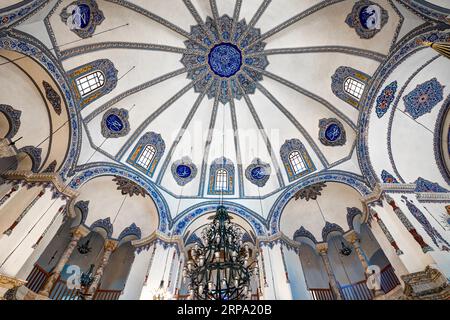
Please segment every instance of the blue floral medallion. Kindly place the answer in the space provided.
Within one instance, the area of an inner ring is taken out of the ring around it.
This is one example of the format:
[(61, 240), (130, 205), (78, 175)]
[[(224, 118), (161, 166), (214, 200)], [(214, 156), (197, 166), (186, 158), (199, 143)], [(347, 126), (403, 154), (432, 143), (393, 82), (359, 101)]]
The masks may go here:
[(414, 120), (421, 116), (432, 111), (432, 110), (439, 102), (443, 100), (443, 90), (444, 86), (441, 85), (436, 78), (434, 78), (419, 85), (411, 92), (403, 98), (405, 105), (405, 110)]
[(174, 162), (171, 167), (172, 174), (174, 178), (178, 185), (183, 186), (190, 182), (191, 181), (196, 177), (197, 173), (197, 168), (190, 158), (186, 156), (187, 157), (184, 157), (180, 160)]
[(120, 132), (123, 129), (124, 125), (122, 121), (117, 115), (113, 114), (110, 114), (106, 119), (106, 125), (110, 131), (116, 132)]
[(104, 115), (101, 124), (101, 131), (102, 135), (106, 138), (115, 138), (122, 137), (128, 134), (130, 130), (130, 127), (128, 121), (128, 110), (114, 108), (107, 111)]
[(182, 164), (176, 168), (177, 175), (181, 178), (188, 178), (191, 174), (191, 170), (189, 166)]
[(332, 142), (337, 140), (341, 134), (341, 130), (338, 125), (333, 123), (325, 130), (325, 136), (328, 140)]
[(271, 173), (271, 169), (269, 164), (264, 162), (258, 158), (255, 158), (252, 162), (247, 168), (245, 174), (246, 178), (252, 183), (258, 186), (258, 187), (262, 187), (265, 185), (269, 178)]
[(206, 18), (204, 25), (191, 26), (190, 39), (184, 42), (188, 50), (183, 56), (181, 61), (188, 70), (187, 77), (195, 82), (194, 88), (196, 93), (205, 93), (209, 99), (217, 98), (222, 104), (226, 104), (232, 99), (240, 100), (244, 94), (253, 94), (256, 89), (256, 83), (263, 79), (261, 71), (265, 69), (269, 63), (264, 52), (265, 43), (261, 39), (261, 34), (260, 30), (248, 25), (245, 20), (235, 21), (225, 14), (214, 21), (210, 16)]
[(396, 91), (397, 91), (397, 85), (398, 87), (397, 81), (394, 81), (387, 86), (386, 86), (378, 97), (376, 101), (376, 113), (379, 119), (380, 118), (388, 111), (388, 110), (391, 104), (394, 100)]
[(85, 39), (86, 38), (92, 37), (95, 32), (96, 27), (102, 23), (105, 18), (103, 12), (99, 9), (97, 4), (95, 0), (78, 0), (73, 2), (63, 9), (60, 15), (62, 22), (66, 24), (69, 29), (75, 33), (81, 38)]
[(355, 3), (353, 7), (352, 12), (346, 17), (346, 22), (350, 27), (355, 29), (357, 34), (362, 38), (367, 39), (371, 38), (377, 34), (387, 22), (389, 17), (388, 12), (377, 4), (372, 2), (368, 0), (362, 0)]
[(259, 180), (265, 177), (265, 171), (263, 167), (257, 167), (251, 170), (251, 176), (255, 179)]
[(346, 134), (343, 126), (338, 120), (334, 118), (328, 119), (321, 119), (319, 122), (319, 139), (324, 145), (329, 146), (341, 146), (345, 144), (346, 140)]
[(385, 170), (382, 170), (381, 174), (381, 178), (383, 183), (399, 183), (397, 179), (391, 174)]
[(242, 63), (242, 56), (240, 50), (234, 45), (230, 43), (220, 43), (212, 48), (209, 54), (208, 58), (208, 62), (211, 69), (218, 76), (227, 78), (236, 74), (240, 70)]

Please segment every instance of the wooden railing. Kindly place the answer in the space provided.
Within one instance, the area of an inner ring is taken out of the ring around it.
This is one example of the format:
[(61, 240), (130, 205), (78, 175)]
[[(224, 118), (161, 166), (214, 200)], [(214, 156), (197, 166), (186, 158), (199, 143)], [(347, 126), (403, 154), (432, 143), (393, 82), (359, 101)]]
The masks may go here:
[(53, 300), (78, 300), (79, 298), (78, 294), (76, 289), (69, 289), (67, 286), (67, 282), (64, 280), (60, 279), (59, 278), (53, 287), (50, 293), (49, 298)]
[[(77, 294), (77, 289), (69, 289), (65, 280), (58, 278), (51, 291), (50, 290), (49, 298), (53, 300), (77, 300), (81, 298)], [(42, 288), (45, 282), (49, 278), (50, 273), (46, 271), (38, 265), (35, 265), (29, 276), (27, 277), (27, 281), (26, 287), (32, 291), (38, 293)], [(118, 300), (122, 292), (121, 290), (108, 290), (98, 289), (94, 295), (93, 300)]]
[(371, 290), (367, 287), (366, 280), (362, 280), (362, 281), (352, 284), (341, 286), (341, 292), (344, 300), (372, 300), (374, 296)]
[(27, 282), (26, 287), (32, 291), (37, 293), (42, 287), (49, 276), (49, 273), (44, 270), (44, 269), (37, 265), (35, 265), (33, 269), (29, 275), (26, 280)]
[(122, 292), (122, 290), (106, 290), (98, 289), (95, 294), (93, 298), (93, 300), (119, 300), (119, 298)]
[(313, 300), (335, 300), (335, 298), (334, 294), (330, 288), (310, 288), (309, 290), (312, 296)]
[[(373, 292), (367, 288), (366, 280), (362, 280), (362, 281), (352, 284), (340, 286), (341, 293), (344, 300), (372, 300), (374, 296)], [(381, 288), (385, 294), (389, 292), (398, 286), (400, 282), (396, 275), (392, 266), (388, 264), (381, 272)], [(314, 300), (335, 300), (335, 297), (331, 289), (332, 288), (310, 288), (309, 290)]]

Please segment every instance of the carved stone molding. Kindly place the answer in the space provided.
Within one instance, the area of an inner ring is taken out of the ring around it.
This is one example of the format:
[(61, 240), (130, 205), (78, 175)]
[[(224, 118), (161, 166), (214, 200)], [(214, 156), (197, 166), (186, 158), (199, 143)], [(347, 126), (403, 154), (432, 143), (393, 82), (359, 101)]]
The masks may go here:
[(27, 283), (27, 281), (15, 278), (0, 274), (0, 287), (3, 288), (10, 289), (14, 288), (19, 287)]
[(62, 194), (71, 199), (76, 198), (79, 194), (79, 192), (64, 184), (58, 173), (34, 173), (30, 171), (8, 171), (4, 173), (1, 176), (7, 180), (21, 180), (30, 183), (51, 182), (56, 189)]
[(444, 275), (439, 271), (429, 266), (427, 266), (424, 271), (408, 274), (401, 277), (405, 284), (404, 295), (405, 295), (403, 299), (408, 300), (446, 300), (450, 299), (450, 287)]

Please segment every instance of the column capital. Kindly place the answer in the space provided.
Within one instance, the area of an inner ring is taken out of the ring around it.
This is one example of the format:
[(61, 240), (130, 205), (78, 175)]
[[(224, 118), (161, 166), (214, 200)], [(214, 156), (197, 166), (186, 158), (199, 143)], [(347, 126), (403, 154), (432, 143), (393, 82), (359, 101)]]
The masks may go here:
[(74, 237), (78, 237), (81, 238), (87, 236), (90, 232), (90, 230), (84, 226), (83, 225), (79, 225), (79, 226), (74, 228), (71, 230), (73, 234)]
[(326, 255), (328, 250), (328, 244), (326, 243), (320, 243), (316, 245), (316, 251), (321, 255)]
[(118, 241), (109, 239), (108, 238), (105, 242), (104, 247), (106, 251), (111, 251), (111, 252), (115, 250), (116, 249), (118, 245)]
[(353, 244), (355, 244), (359, 243), (360, 239), (358, 235), (355, 230), (351, 230), (351, 231), (344, 235), (344, 239), (348, 241)]

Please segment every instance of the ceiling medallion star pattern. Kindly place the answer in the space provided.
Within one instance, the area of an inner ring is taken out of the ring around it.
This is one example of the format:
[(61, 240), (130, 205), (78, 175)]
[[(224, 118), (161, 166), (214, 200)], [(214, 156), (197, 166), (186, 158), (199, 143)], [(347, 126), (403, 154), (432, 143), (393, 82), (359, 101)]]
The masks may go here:
[(307, 201), (311, 200), (309, 199), (316, 200), (319, 195), (321, 195), (322, 190), (326, 187), (326, 183), (320, 182), (306, 187), (300, 190), (294, 195), (295, 199), (296, 200), (300, 199), (304, 199)]
[(208, 16), (204, 25), (191, 26), (191, 37), (197, 41), (189, 40), (185, 42), (189, 52), (184, 54), (181, 61), (188, 70), (187, 77), (195, 82), (194, 88), (197, 93), (206, 93), (209, 99), (213, 99), (217, 96), (224, 105), (234, 99), (240, 99), (245, 94), (251, 94), (255, 92), (256, 82), (261, 81), (262, 77), (261, 71), (267, 67), (268, 61), (263, 52), (266, 43), (258, 40), (261, 34), (259, 29), (247, 26), (245, 19), (235, 23), (229, 16), (225, 15), (215, 21)]
[(118, 176), (116, 176), (111, 180), (117, 183), (117, 190), (121, 191), (122, 196), (123, 195), (128, 195), (131, 197), (135, 195), (140, 195), (144, 198), (147, 194), (147, 193), (144, 188), (143, 188), (139, 186), (135, 183), (125, 178)]

